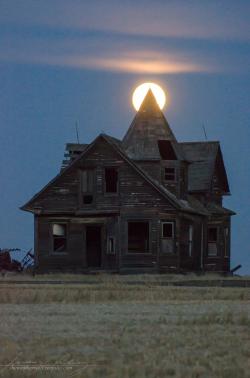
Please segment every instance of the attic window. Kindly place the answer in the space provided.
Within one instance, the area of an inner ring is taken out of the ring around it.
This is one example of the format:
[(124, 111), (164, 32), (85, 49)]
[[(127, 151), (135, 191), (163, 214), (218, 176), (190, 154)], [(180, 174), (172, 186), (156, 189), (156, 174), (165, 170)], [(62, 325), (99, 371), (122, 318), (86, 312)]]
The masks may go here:
[(164, 173), (164, 177), (166, 181), (175, 181), (175, 168), (165, 168)]
[(116, 168), (105, 168), (105, 192), (108, 193), (116, 193), (117, 191), (118, 177), (118, 173)]
[(177, 158), (171, 142), (168, 140), (158, 140), (158, 146), (161, 157), (164, 160), (177, 160)]
[(85, 205), (93, 203), (93, 199), (94, 183), (94, 170), (90, 169), (86, 169), (81, 171), (81, 187), (82, 199), (82, 203)]
[(67, 231), (66, 224), (54, 224), (52, 225), (53, 241), (53, 251), (56, 252), (64, 252), (66, 251), (67, 241), (67, 234), (66, 236)]
[(92, 193), (93, 189), (93, 179), (94, 177), (93, 172), (94, 174), (93, 170), (88, 169), (81, 171), (81, 189), (82, 193)]

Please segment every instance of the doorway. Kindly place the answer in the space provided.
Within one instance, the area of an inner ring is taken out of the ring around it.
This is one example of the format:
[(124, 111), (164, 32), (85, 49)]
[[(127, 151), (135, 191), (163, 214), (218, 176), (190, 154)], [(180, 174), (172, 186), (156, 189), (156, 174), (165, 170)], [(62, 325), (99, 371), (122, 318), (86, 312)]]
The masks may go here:
[(102, 246), (101, 234), (101, 230), (102, 230), (101, 226), (91, 225), (87, 226), (86, 227), (86, 245), (87, 265), (89, 267), (100, 267), (101, 265), (101, 255), (102, 251), (101, 244)]

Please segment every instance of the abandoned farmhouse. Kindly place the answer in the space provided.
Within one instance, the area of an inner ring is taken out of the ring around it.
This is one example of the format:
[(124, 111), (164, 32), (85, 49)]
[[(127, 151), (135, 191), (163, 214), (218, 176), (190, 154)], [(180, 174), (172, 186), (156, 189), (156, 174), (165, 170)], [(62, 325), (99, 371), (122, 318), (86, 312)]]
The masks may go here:
[(102, 133), (90, 144), (79, 144), (67, 143), (65, 155), (59, 174), (20, 209), (34, 213), (35, 253), (35, 262), (37, 271), (80, 271), (85, 272), (99, 270), (124, 273), (135, 272), (158, 272), (209, 271), (226, 272), (230, 270), (230, 219), (234, 212), (223, 207), (223, 196), (230, 194), (229, 186), (220, 145), (218, 141), (192, 142), (178, 142), (157, 103), (150, 89), (122, 141)]

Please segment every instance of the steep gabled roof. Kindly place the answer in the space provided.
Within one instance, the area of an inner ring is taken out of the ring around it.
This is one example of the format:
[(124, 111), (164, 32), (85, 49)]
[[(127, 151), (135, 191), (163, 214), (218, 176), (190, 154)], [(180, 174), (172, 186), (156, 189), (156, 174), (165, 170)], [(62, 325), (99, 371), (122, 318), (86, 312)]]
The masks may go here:
[(190, 163), (188, 171), (188, 179), (189, 191), (203, 191), (210, 190), (211, 187), (212, 177), (215, 171), (216, 166), (218, 163), (220, 167), (221, 177), (223, 182), (224, 192), (229, 194), (229, 188), (228, 181), (224, 164), (220, 147), (220, 143), (216, 141), (204, 142), (185, 142), (179, 143), (184, 155), (185, 159)]
[(167, 121), (159, 107), (150, 88), (139, 110), (136, 114), (129, 128), (122, 141), (122, 146), (127, 155), (134, 160), (160, 160), (161, 158), (158, 146), (158, 140), (169, 140), (173, 143), (176, 154), (178, 155), (178, 150), (177, 141)]
[(120, 142), (115, 138), (109, 136), (105, 134), (100, 134), (84, 151), (63, 170), (56, 176), (40, 191), (31, 198), (26, 204), (21, 207), (21, 210), (32, 211), (32, 203), (49, 187), (55, 183), (61, 177), (67, 173), (76, 166), (78, 161), (84, 157), (88, 152), (97, 142), (101, 138), (103, 138), (132, 168), (147, 182), (159, 193), (171, 203), (173, 207), (181, 211), (190, 212), (203, 215), (206, 215), (205, 212), (198, 210), (194, 208), (186, 202), (180, 200), (163, 186), (159, 183), (153, 179), (143, 170), (132, 161), (126, 154), (121, 147)]
[[(182, 211), (190, 212), (195, 213), (202, 215), (208, 215), (208, 213), (201, 203), (197, 199), (195, 205), (190, 203), (192, 202), (179, 199), (176, 196), (160, 183), (152, 178), (147, 172), (140, 167), (125, 154), (127, 153), (123, 150), (123, 146), (118, 139), (105, 135), (105, 138), (111, 142), (115, 148), (123, 157), (134, 169), (157, 189), (166, 198), (173, 201), (172, 203), (174, 207), (178, 208)], [(198, 201), (200, 203), (197, 205)]]

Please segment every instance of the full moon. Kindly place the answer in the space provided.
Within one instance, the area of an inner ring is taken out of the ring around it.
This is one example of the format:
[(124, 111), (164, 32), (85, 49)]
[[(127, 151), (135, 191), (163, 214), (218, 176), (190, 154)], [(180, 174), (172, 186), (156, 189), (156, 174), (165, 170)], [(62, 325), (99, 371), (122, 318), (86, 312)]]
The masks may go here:
[(135, 89), (133, 93), (132, 100), (134, 108), (138, 111), (149, 89), (151, 89), (155, 97), (157, 103), (159, 106), (162, 110), (166, 102), (166, 97), (164, 92), (162, 88), (158, 85), (154, 83), (150, 82), (146, 83), (144, 83), (140, 85)]

